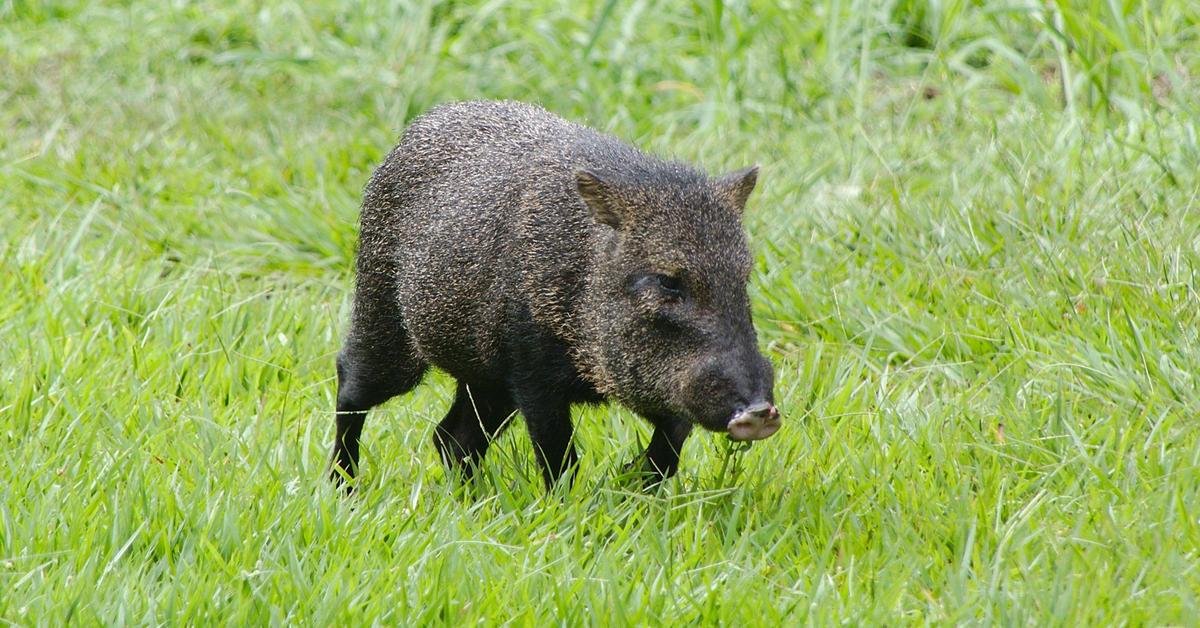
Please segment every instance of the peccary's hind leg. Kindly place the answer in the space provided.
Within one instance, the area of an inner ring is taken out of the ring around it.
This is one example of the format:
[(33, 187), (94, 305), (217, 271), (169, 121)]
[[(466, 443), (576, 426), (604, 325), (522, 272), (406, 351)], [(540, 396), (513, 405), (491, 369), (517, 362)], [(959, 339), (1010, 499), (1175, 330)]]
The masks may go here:
[(400, 247), (393, 222), (406, 201), (401, 190), (392, 185), (392, 177), (386, 169), (390, 159), (372, 177), (366, 188), (360, 215), (359, 250), (356, 259), (356, 280), (351, 326), (344, 346), (337, 359), (338, 380), (336, 434), (332, 457), (331, 475), (335, 482), (356, 474), (359, 457), (359, 440), (367, 410), (411, 389), (421, 380), (429, 365), (415, 352), (401, 313), (397, 293), (399, 270), (395, 253)]
[(357, 311), (349, 339), (337, 359), (338, 382), (336, 432), (331, 463), (331, 478), (340, 485), (344, 477), (353, 478), (357, 471), (359, 456), (359, 442), (367, 410), (412, 389), (421, 379), (428, 367), (411, 349), (403, 326), (396, 320), (389, 326), (364, 328)]
[(448, 469), (460, 471), (464, 479), (469, 479), (486, 453), (491, 441), (506, 427), (514, 410), (514, 406), (507, 393), (489, 386), (466, 384), (459, 381), (454, 401), (446, 416), (435, 429), (433, 441)]

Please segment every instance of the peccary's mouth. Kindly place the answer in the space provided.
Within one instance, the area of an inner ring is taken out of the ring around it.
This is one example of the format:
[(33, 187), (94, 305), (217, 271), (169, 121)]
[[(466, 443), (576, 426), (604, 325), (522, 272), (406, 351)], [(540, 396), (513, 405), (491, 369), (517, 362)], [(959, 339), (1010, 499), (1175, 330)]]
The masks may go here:
[(773, 435), (781, 427), (781, 418), (778, 409), (772, 404), (768, 402), (761, 402), (744, 409), (737, 413), (727, 426), (728, 436), (733, 441), (752, 441), (765, 439)]

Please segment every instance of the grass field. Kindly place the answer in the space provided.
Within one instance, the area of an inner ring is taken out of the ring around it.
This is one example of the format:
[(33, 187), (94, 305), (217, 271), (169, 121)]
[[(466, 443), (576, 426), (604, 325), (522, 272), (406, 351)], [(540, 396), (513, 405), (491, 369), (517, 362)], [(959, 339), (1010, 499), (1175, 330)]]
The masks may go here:
[[(1200, 613), (1200, 8), (1195, 1), (938, 0), (693, 2), (493, 0), (489, 2), (104, 2), (0, 0), (0, 460), (0, 620), (14, 624), (493, 624), (858, 624), (1195, 625)], [(620, 407), (585, 411), (577, 420), (583, 463), (575, 488), (547, 498), (521, 426), (499, 439), (475, 484), (455, 493), (428, 438), (453, 394), (445, 375), (377, 410), (367, 424), (362, 491), (345, 500), (324, 481), (332, 427), (334, 356), (347, 325), (359, 190), (410, 118), (438, 102), (484, 97), (524, 99), (714, 172), (759, 162), (763, 173), (747, 219), (758, 266), (752, 290), (761, 341), (777, 367), (777, 398), (788, 422), (778, 436), (741, 453), (708, 433), (688, 441), (681, 474), (654, 496), (632, 492), (616, 473), (648, 438), (648, 427)]]

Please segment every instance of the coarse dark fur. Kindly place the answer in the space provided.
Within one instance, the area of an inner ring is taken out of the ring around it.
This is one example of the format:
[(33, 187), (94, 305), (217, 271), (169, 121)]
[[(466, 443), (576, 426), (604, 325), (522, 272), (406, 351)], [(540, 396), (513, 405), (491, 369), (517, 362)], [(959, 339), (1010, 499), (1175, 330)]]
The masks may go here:
[(458, 379), (455, 401), (432, 437), (445, 463), (468, 476), (515, 410), (524, 417), (547, 486), (575, 465), (571, 404), (617, 400), (656, 426), (641, 466), (651, 478), (660, 479), (677, 471), (680, 450), (694, 424), (723, 432), (734, 413), (754, 403), (772, 402), (772, 369), (757, 349), (746, 290), (751, 261), (739, 216), (756, 180), (756, 168), (713, 179), (686, 165), (652, 158), (619, 141), (526, 104), (510, 102), (467, 102), (440, 106), (415, 119), (364, 189), (356, 289), (350, 332), (338, 357), (337, 431), (333, 457), (334, 479), (354, 475), (366, 410), (415, 387), (431, 364)]

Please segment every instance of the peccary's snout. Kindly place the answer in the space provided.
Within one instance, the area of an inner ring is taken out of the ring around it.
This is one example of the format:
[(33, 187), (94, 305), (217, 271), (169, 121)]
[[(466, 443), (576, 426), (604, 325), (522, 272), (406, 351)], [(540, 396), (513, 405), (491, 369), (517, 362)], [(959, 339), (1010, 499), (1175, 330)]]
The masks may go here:
[(720, 357), (708, 360), (695, 372), (688, 394), (695, 409), (692, 419), (710, 431), (727, 432), (730, 440), (741, 441), (761, 440), (772, 436), (782, 426), (781, 415), (773, 402), (773, 370), (769, 362), (755, 349), (743, 349), (723, 353)]
[(746, 360), (752, 367), (745, 382), (746, 389), (752, 391), (748, 397), (749, 403), (736, 409), (726, 427), (730, 439), (736, 441), (752, 441), (765, 439), (773, 435), (781, 426), (781, 416), (773, 401), (773, 369), (768, 361), (755, 349), (748, 352), (752, 355)]
[(780, 413), (773, 403), (763, 401), (752, 405), (738, 412), (728, 424), (729, 439), (736, 441), (748, 441), (761, 440), (769, 437), (777, 431), (781, 424)]

